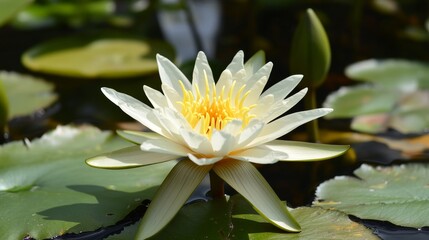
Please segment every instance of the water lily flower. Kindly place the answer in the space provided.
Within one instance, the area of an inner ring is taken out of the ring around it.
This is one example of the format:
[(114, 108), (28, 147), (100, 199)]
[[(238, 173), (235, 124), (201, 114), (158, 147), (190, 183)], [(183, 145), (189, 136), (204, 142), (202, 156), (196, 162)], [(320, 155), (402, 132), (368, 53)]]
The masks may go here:
[(204, 53), (200, 52), (197, 57), (191, 83), (187, 78), (174, 64), (163, 56), (157, 55), (158, 68), (162, 84), (162, 93), (147, 86), (142, 87), (153, 108), (132, 97), (108, 88), (102, 88), (102, 93), (126, 113), (151, 130), (152, 132), (118, 131), (119, 135), (139, 145), (137, 145), (86, 160), (90, 166), (102, 168), (125, 168), (143, 166), (173, 160), (179, 160), (160, 186), (140, 224), (136, 239), (144, 239), (152, 236), (162, 229), (176, 214), (205, 176), (209, 173), (223, 180), (249, 201), (261, 215), (277, 227), (290, 232), (300, 232), (300, 226), (288, 211), (286, 206), (279, 198), (253, 164), (270, 164), (280, 161), (307, 161), (322, 160), (340, 155), (347, 150), (349, 146), (343, 146), (289, 141), (276, 139), (288, 133), (300, 125), (330, 113), (332, 109), (322, 108), (298, 112), (281, 116), (303, 98), (308, 89), (304, 89), (285, 99), (302, 78), (302, 75), (293, 75), (277, 83), (263, 92), (272, 68), (271, 62), (265, 64), (257, 54), (244, 64), (244, 53), (239, 51), (216, 82)]

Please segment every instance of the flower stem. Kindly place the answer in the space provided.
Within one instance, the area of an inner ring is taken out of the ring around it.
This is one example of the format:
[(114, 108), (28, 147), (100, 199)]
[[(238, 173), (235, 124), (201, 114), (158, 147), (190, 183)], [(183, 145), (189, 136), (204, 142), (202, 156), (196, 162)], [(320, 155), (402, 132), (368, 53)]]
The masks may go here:
[(210, 179), (211, 195), (213, 199), (219, 199), (224, 198), (225, 194), (224, 191), (224, 182), (214, 171), (210, 171), (209, 173)]
[[(315, 119), (307, 124), (307, 128), (308, 140), (315, 143), (319, 142), (319, 131), (317, 119)], [(307, 98), (305, 98), (305, 109), (310, 110), (308, 109), (313, 109), (317, 108), (316, 93), (316, 88), (314, 87), (309, 87), (308, 92)]]

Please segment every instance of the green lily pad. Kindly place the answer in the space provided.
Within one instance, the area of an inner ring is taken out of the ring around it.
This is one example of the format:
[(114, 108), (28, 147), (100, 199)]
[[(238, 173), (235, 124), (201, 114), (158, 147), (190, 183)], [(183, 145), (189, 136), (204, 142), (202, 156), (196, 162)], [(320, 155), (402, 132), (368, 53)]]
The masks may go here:
[(85, 164), (85, 159), (91, 156), (125, 147), (129, 144), (108, 132), (104, 132), (92, 127), (74, 128), (76, 127), (60, 127), (38, 139), (31, 141), (11, 142), (0, 147), (0, 235), (5, 239), (22, 239), (28, 236), (37, 239), (51, 238), (66, 233), (78, 233), (84, 231), (91, 231), (104, 226), (112, 225), (123, 218), (146, 198), (151, 198), (156, 188), (163, 180), (174, 164), (174, 161), (145, 167), (118, 171), (92, 168)]
[(8, 19), (14, 16), (18, 11), (22, 9), (33, 1), (34, 0), (4, 0), (0, 1), (0, 26), (4, 24)]
[(298, 233), (287, 233), (275, 227), (258, 214), (246, 200), (239, 195), (235, 195), (227, 201), (223, 200), (214, 200), (206, 202), (198, 202), (184, 206), (168, 226), (159, 233), (150, 239), (249, 239), (253, 240), (282, 239), (309, 239), (313, 240), (322, 239), (379, 239), (363, 226), (350, 220), (346, 215), (337, 211), (326, 210), (318, 207), (302, 207), (290, 210), (292, 214), (302, 226), (302, 232)]
[(6, 95), (8, 106), (8, 120), (18, 117), (30, 115), (49, 106), (55, 102), (58, 98), (54, 92), (54, 85), (41, 79), (26, 75), (10, 72), (0, 71), (0, 81), (2, 82)]
[(324, 182), (318, 187), (316, 192), (317, 200), (314, 204), (327, 209), (335, 209), (358, 217), (364, 219), (370, 219), (387, 221), (400, 226), (419, 228), (429, 225), (428, 217), (429, 215), (429, 182), (428, 180), (429, 164), (411, 164), (388, 167), (373, 167), (364, 164), (358, 169), (354, 173), (357, 177), (340, 177)]
[(370, 59), (351, 64), (346, 68), (345, 73), (348, 77), (357, 80), (365, 81), (380, 85), (386, 88), (417, 87), (420, 88), (429, 88), (429, 64), (421, 62), (405, 60), (406, 59), (386, 59), (382, 60), (378, 59)]
[(22, 58), (23, 64), (31, 70), (41, 72), (58, 75), (85, 78), (112, 78), (129, 77), (155, 73), (157, 70), (156, 53), (160, 53), (169, 57), (173, 57), (174, 52), (169, 44), (161, 41), (148, 41), (135, 38), (112, 36), (109, 35), (104, 37), (92, 35), (90, 36), (78, 36), (53, 40), (38, 45), (25, 52)]
[(329, 95), (323, 105), (326, 107), (332, 108), (335, 110), (325, 117), (327, 118), (348, 118), (362, 115), (388, 112), (392, 110), (398, 96), (397, 91), (383, 89), (379, 87), (364, 85), (359, 86), (349, 87), (342, 87), (337, 91)]

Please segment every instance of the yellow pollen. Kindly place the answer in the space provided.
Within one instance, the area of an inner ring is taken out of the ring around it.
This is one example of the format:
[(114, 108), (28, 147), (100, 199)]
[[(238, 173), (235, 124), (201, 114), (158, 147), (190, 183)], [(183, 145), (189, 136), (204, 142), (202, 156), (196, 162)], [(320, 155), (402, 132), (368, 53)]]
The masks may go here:
[(205, 86), (205, 93), (201, 91), (196, 84), (195, 94), (190, 90), (186, 89), (182, 81), (179, 82), (183, 92), (183, 100), (178, 102), (182, 107), (181, 112), (194, 130), (198, 125), (199, 127), (198, 131), (209, 138), (211, 138), (214, 129), (221, 130), (232, 120), (237, 119), (242, 121), (242, 127), (245, 127), (254, 116), (248, 112), (256, 105), (244, 106), (244, 102), (250, 93), (250, 90), (244, 93), (245, 85), (241, 86), (235, 94), (236, 81), (233, 82), (225, 98), (225, 86), (222, 87), (220, 95), (217, 95), (215, 85), (210, 86), (206, 72), (204, 70)]

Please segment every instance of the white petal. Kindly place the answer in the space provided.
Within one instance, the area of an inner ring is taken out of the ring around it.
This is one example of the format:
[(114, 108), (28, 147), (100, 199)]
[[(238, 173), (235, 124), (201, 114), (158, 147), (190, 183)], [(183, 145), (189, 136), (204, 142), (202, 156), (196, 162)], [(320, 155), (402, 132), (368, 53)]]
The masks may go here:
[(304, 97), (307, 92), (307, 88), (306, 88), (286, 99), (281, 101), (282, 102), (276, 102), (267, 113), (267, 115), (262, 118), (264, 122), (268, 123), (269, 122), (275, 119), (292, 108), (294, 106)]
[(189, 81), (186, 77), (171, 61), (164, 57), (158, 54), (156, 56), (157, 60), (159, 73), (162, 83), (167, 85), (173, 88), (183, 97), (181, 87), (179, 81), (183, 81), (182, 82), (187, 90), (191, 90), (191, 85)]
[(280, 137), (288, 133), (297, 127), (303, 124), (320, 117), (330, 113), (333, 109), (325, 108), (318, 108), (320, 109), (315, 109), (293, 113), (285, 116), (274, 121), (266, 125), (262, 130), (258, 137), (253, 141), (245, 147), (251, 147), (265, 143), (271, 141)]
[(294, 218), (288, 211), (285, 204), (280, 200), (267, 182), (254, 166), (250, 163), (242, 161), (222, 161), (214, 165), (213, 169), (215, 173), (238, 192), (252, 204), (258, 212), (262, 215), (269, 221), (281, 229), (292, 232), (299, 232), (301, 228)]
[(194, 95), (198, 95), (196, 89), (198, 88), (199, 91), (202, 96), (205, 96), (207, 92), (213, 93), (212, 89), (215, 83), (213, 77), (212, 71), (207, 60), (207, 59), (206, 55), (202, 52), (200, 51), (197, 56), (193, 72), (193, 78), (192, 83), (193, 91)]
[(254, 115), (258, 118), (262, 118), (265, 116), (266, 116), (268, 110), (275, 104), (273, 95), (267, 95), (259, 99), (258, 103), (255, 105), (257, 106), (252, 109), (251, 109), (249, 113)]
[(244, 106), (249, 106), (258, 102), (261, 94), (267, 82), (268, 78), (267, 77), (263, 77), (260, 79), (252, 85), (252, 87), (247, 90), (243, 91), (245, 92), (250, 91), (245, 101), (244, 102)]
[(223, 157), (197, 157), (196, 155), (189, 153), (188, 155), (189, 159), (195, 163), (196, 164), (200, 166), (209, 165), (213, 164), (223, 159)]
[(271, 94), (274, 96), (275, 101), (277, 101), (285, 98), (298, 84), (301, 80), (303, 76), (304, 75), (293, 75), (277, 83), (272, 86), (261, 95), (261, 97)]
[(193, 151), (200, 154), (207, 155), (211, 155), (213, 154), (213, 150), (210, 142), (208, 138), (194, 131), (190, 131), (183, 128), (181, 130), (181, 135), (189, 148)]
[(264, 77), (268, 79), (268, 78), (270, 74), (274, 63), (268, 62), (255, 73), (253, 75), (247, 76), (246, 83), (246, 84), (253, 85), (255, 82)]
[(161, 87), (163, 92), (165, 96), (169, 107), (172, 108), (173, 108), (180, 112), (182, 107), (178, 102), (181, 102), (183, 99), (182, 91), (180, 91), (181, 93), (176, 92), (176, 90), (169, 86), (165, 84), (162, 84)]
[(164, 95), (160, 92), (156, 90), (145, 85), (143, 87), (145, 94), (151, 103), (154, 108), (168, 107), (167, 101)]
[(261, 164), (270, 164), (275, 163), (281, 159), (286, 159), (289, 155), (285, 153), (280, 151), (275, 151), (271, 149), (267, 148), (263, 146), (259, 146), (257, 147), (256, 147), (244, 150), (237, 152), (232, 153), (234, 154), (229, 155), (229, 157), (240, 160), (248, 162), (251, 162)]
[(180, 158), (180, 156), (168, 154), (149, 152), (142, 151), (139, 146), (132, 146), (98, 156), (87, 159), (86, 162), (89, 165), (93, 167), (102, 168), (116, 169), (138, 167), (146, 165), (154, 164), (176, 159)]
[(302, 142), (290, 141), (279, 140), (275, 140), (264, 144), (264, 146), (274, 151), (278, 151), (283, 152), (287, 154), (287, 158), (281, 159), (279, 160), (288, 161), (312, 161), (323, 160), (331, 158), (338, 156), (342, 154), (351, 147), (347, 145), (338, 145), (322, 144)]
[(161, 185), (157, 191), (141, 221), (137, 233), (136, 239), (145, 239), (151, 237), (165, 227), (177, 213), (195, 189), (201, 182), (213, 166), (198, 166), (188, 160), (181, 160), (171, 171)]
[(238, 119), (234, 119), (227, 123), (227, 124), (221, 131), (229, 134), (235, 136), (240, 133), (241, 133), (242, 123), (242, 121)]
[(187, 155), (190, 151), (189, 149), (168, 139), (164, 138), (165, 139), (148, 139), (141, 144), (140, 147), (143, 151), (157, 152), (160, 153), (171, 154), (181, 156), (187, 156)]
[(232, 84), (232, 75), (230, 71), (228, 70), (224, 70), (221, 74), (216, 84), (216, 91), (218, 96), (220, 96), (222, 93), (222, 89), (223, 89), (225, 96), (223, 97), (226, 97), (230, 88)]
[(149, 107), (145, 104), (138, 100), (130, 96), (116, 91), (112, 89), (103, 87), (102, 91), (106, 97), (118, 106), (126, 113), (130, 116), (144, 125), (153, 131), (165, 136), (169, 134), (161, 126), (159, 120), (155, 117), (153, 113), (153, 109)]
[(266, 124), (257, 119), (254, 119), (249, 122), (249, 123), (242, 131), (239, 136), (236, 148), (240, 148), (244, 146), (245, 146), (252, 141), (258, 136), (265, 125)]
[(244, 67), (246, 71), (246, 75), (250, 76), (251, 75), (258, 71), (265, 63), (265, 55), (264, 51), (261, 50), (256, 53), (249, 59), (245, 62)]
[(240, 50), (233, 58), (231, 62), (227, 67), (226, 69), (228, 70), (234, 75), (239, 71), (243, 69), (244, 69), (244, 63), (243, 65), (244, 59), (244, 52)]
[(226, 155), (235, 147), (236, 143), (236, 138), (232, 135), (223, 131), (217, 131), (215, 130), (212, 135), (211, 139), (211, 143), (213, 150), (215, 156), (220, 156), (222, 157)]

